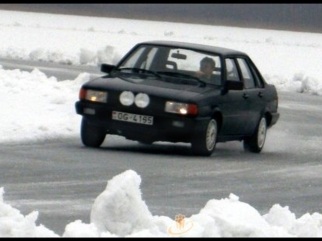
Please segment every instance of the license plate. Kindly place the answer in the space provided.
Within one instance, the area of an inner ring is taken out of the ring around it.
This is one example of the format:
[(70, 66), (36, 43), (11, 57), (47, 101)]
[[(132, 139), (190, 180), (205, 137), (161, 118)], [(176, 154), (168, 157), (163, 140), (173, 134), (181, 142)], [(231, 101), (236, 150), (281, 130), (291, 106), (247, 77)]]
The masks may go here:
[(153, 125), (153, 116), (141, 115), (129, 113), (114, 111), (112, 113), (112, 119), (120, 121), (130, 122), (135, 123), (149, 125)]

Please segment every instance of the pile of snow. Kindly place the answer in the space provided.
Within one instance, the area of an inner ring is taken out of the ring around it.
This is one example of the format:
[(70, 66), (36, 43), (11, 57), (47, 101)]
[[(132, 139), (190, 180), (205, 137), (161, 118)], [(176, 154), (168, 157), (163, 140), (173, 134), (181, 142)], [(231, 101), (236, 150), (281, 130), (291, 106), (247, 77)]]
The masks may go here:
[[(165, 216), (153, 216), (142, 198), (140, 187), (141, 178), (134, 170), (127, 170), (108, 181), (106, 188), (95, 200), (92, 207), (90, 218), (90, 223), (84, 223), (79, 219), (66, 225), (65, 231), (61, 237), (322, 237), (322, 215), (317, 213), (309, 214), (308, 213), (297, 219), (287, 206), (283, 207), (275, 203), (266, 215), (260, 215), (257, 210), (248, 204), (243, 202), (234, 194), (230, 194), (228, 198), (209, 200), (199, 213), (188, 217), (178, 214), (175, 220)], [(25, 216), (3, 201), (4, 188), (0, 188), (0, 237), (58, 237), (60, 236), (42, 225), (37, 226), (36, 221), (39, 214), (35, 211)]]

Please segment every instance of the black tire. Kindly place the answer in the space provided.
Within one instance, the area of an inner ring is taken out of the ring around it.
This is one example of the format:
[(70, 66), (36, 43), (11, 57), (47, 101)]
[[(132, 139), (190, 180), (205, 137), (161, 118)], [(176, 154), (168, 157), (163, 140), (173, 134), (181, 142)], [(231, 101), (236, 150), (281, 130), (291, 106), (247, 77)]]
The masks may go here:
[(81, 127), (81, 137), (82, 143), (86, 146), (90, 147), (94, 147), (96, 148), (101, 146), (101, 145), (104, 141), (106, 134), (105, 130), (99, 127), (92, 125), (90, 125), (86, 118), (82, 118)]
[(267, 122), (265, 117), (261, 117), (261, 118), (258, 124), (255, 132), (250, 138), (246, 138), (243, 143), (244, 149), (245, 151), (250, 152), (256, 153), (260, 153), (264, 146), (265, 141), (267, 132)]
[(191, 143), (192, 150), (195, 155), (206, 156), (210, 156), (213, 152), (215, 148), (217, 139), (218, 127), (217, 122), (215, 119), (211, 119), (207, 122), (204, 122), (201, 127), (195, 135)]

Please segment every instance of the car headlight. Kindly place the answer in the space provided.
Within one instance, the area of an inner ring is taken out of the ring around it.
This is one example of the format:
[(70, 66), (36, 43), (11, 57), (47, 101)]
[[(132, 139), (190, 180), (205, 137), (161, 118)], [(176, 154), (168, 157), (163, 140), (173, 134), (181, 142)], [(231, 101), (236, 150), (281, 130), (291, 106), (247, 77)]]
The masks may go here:
[(120, 96), (119, 99), (122, 104), (126, 106), (129, 106), (133, 104), (134, 102), (134, 94), (130, 91), (123, 91)]
[(143, 108), (147, 107), (150, 102), (150, 99), (148, 95), (143, 93), (140, 93), (136, 95), (135, 98), (135, 102), (136, 106), (141, 107), (139, 108)]
[(83, 88), (80, 90), (79, 97), (82, 100), (86, 100), (94, 102), (98, 102), (105, 103), (107, 102), (107, 92), (103, 91), (92, 90), (88, 89), (83, 89)]
[(170, 101), (167, 101), (165, 107), (165, 111), (170, 113), (174, 113), (184, 115), (197, 115), (198, 113), (198, 109), (197, 105), (194, 104), (182, 103)]

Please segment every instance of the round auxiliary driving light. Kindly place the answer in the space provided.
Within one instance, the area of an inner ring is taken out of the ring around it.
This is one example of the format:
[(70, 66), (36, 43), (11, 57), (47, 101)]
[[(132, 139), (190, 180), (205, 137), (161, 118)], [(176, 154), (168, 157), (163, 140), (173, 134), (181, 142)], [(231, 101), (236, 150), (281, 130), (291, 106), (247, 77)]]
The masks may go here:
[(140, 94), (137, 94), (135, 98), (135, 102), (136, 106), (137, 106), (141, 108), (143, 108), (147, 107), (150, 101), (150, 99), (148, 95), (143, 93), (138, 93)]
[(123, 91), (120, 96), (119, 99), (122, 104), (122, 105), (129, 106), (133, 104), (134, 102), (134, 94), (130, 91)]

